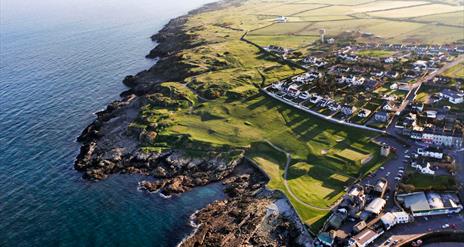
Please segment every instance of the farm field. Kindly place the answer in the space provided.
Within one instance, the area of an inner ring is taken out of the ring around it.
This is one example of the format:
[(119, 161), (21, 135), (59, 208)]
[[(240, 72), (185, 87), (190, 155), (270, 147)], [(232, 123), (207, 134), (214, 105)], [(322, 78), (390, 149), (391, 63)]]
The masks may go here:
[(361, 51), (357, 51), (356, 54), (360, 56), (377, 57), (383, 58), (391, 56), (396, 53), (392, 51), (380, 50), (363, 50)]
[(439, 23), (449, 25), (456, 25), (464, 27), (464, 12), (462, 11), (457, 11), (457, 12), (442, 14), (429, 15), (427, 16), (415, 18), (411, 20), (417, 21), (421, 21), (435, 23)]
[(450, 68), (444, 72), (444, 75), (449, 77), (456, 78), (464, 78), (464, 63), (462, 63), (455, 65), (456, 66)]
[[(351, 1), (343, 3), (339, 1), (319, 1), (280, 2), (281, 5), (285, 5), (285, 9), (308, 4), (312, 7), (310, 9), (300, 8), (302, 10), (287, 16), (289, 21), (285, 23), (273, 23), (274, 17), (270, 16), (266, 19), (268, 23), (250, 31), (251, 35), (318, 35), (320, 29), (325, 29), (328, 36), (337, 36), (347, 31), (355, 31), (371, 33), (376, 37), (375, 42), (398, 43), (415, 43), (438, 44), (449, 43), (464, 39), (462, 28), (464, 17), (464, 6), (441, 4), (430, 1)], [(267, 11), (256, 9), (256, 15), (266, 16)], [(326, 4), (318, 7), (314, 8), (314, 4)]]
[(275, 45), (293, 49), (297, 49), (311, 45), (314, 41), (319, 39), (319, 36), (313, 35), (315, 36), (285, 35), (266, 36), (256, 35), (248, 35), (247, 39), (259, 45), (265, 47), (263, 46)]
[(392, 10), (385, 11), (381, 11), (369, 13), (369, 15), (377, 17), (392, 18), (407, 18), (430, 15), (449, 12), (464, 11), (464, 7), (460, 6), (453, 6), (442, 4), (430, 4), (432, 5), (427, 5), (414, 7), (404, 8)]

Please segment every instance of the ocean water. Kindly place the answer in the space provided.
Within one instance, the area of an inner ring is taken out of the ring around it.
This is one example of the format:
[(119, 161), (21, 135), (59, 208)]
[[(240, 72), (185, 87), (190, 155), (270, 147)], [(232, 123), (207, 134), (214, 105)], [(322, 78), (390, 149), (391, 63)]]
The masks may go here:
[(81, 174), (73, 170), (73, 162), (80, 146), (74, 141), (80, 133), (95, 117), (92, 113), (102, 109), (125, 89), (121, 82), (124, 77), (150, 67), (154, 61), (143, 58), (154, 45), (149, 38), (172, 18), (214, 0), (178, 0), (174, 1), (152, 0), (0, 0), (0, 246), (174, 246), (192, 230), (188, 223), (188, 217), (196, 210), (215, 200), (224, 197), (221, 186), (214, 184), (168, 199), (163, 199), (159, 195), (137, 191), (137, 182), (143, 177), (131, 175), (116, 175), (102, 182), (90, 182), (81, 179)]

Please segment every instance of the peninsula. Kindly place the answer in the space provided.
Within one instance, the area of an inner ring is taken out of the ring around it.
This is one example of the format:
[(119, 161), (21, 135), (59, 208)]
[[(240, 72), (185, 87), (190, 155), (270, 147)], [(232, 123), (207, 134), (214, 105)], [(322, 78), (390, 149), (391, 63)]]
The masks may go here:
[[(464, 51), (463, 23), (456, 20), (464, 11), (460, 3), (426, 1), (374, 1), (362, 0), (294, 1), (231, 0), (210, 4), (170, 21), (160, 32), (151, 38), (158, 44), (146, 57), (158, 60), (154, 66), (133, 76), (127, 76), (123, 82), (130, 88), (121, 94), (121, 99), (110, 104), (77, 139), (83, 144), (74, 166), (86, 179), (99, 180), (116, 173), (137, 173), (147, 175), (139, 184), (140, 188), (166, 196), (179, 195), (195, 187), (215, 182), (222, 182), (228, 198), (213, 203), (191, 216), (196, 229), (178, 245), (183, 246), (286, 246), (341, 245), (363, 246), (382, 239), (386, 227), (366, 223), (377, 221), (396, 206), (415, 216), (414, 210), (400, 200), (409, 200), (411, 193), (423, 193), (431, 164), (444, 170), (428, 189), (452, 201), (456, 212), (463, 208), (457, 192), (463, 178), (460, 166), (462, 161), (463, 97), (462, 91)], [(355, 237), (365, 229), (374, 237), (367, 240)], [(351, 230), (359, 222), (364, 222), (364, 227), (357, 232)], [(406, 174), (398, 165), (403, 162), (409, 165)], [(376, 183), (384, 184), (377, 191), (371, 185)], [(381, 205), (374, 213), (367, 209)], [(390, 174), (402, 170), (394, 179)], [(423, 173), (415, 177), (416, 170)]]

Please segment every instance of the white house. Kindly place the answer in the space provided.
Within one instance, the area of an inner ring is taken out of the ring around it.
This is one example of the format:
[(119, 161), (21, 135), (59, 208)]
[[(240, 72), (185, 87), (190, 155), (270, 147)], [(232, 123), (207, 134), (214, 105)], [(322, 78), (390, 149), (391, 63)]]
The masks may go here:
[(464, 102), (464, 93), (455, 91), (448, 89), (444, 89), (440, 94), (442, 97), (448, 99), (449, 102), (453, 104), (459, 104)]
[(420, 166), (422, 165), (415, 163), (413, 163), (412, 162), (411, 167), (416, 168), (419, 172), (423, 174), (433, 175), (435, 174), (435, 170), (434, 172), (430, 167), (430, 163), (428, 163), (427, 162), (426, 167)]
[(443, 159), (444, 153), (440, 150), (442, 149), (437, 148), (433, 148), (429, 147), (430, 148), (419, 148), (417, 149), (417, 153), (422, 156), (427, 157), (439, 159)]
[(403, 211), (398, 211), (400, 212), (388, 212), (384, 214), (381, 218), (382, 223), (383, 223), (387, 230), (388, 230), (392, 227), (397, 224), (403, 224), (408, 223), (412, 221), (412, 217), (407, 213)]
[(280, 16), (276, 18), (275, 21), (275, 22), (280, 23), (284, 23), (288, 21), (288, 18), (284, 16)]

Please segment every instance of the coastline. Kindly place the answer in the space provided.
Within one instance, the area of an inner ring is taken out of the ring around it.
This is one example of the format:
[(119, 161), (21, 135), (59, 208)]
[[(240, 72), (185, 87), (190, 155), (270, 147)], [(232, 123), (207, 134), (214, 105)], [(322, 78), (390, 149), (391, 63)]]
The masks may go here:
[[(229, 196), (224, 200), (214, 202), (191, 215), (190, 224), (194, 223), (193, 231), (180, 242), (177, 246), (193, 246), (210, 243), (222, 240), (237, 246), (245, 241), (260, 241), (264, 244), (279, 240), (286, 244), (307, 245), (311, 239), (300, 222), (289, 221), (288, 216), (278, 210), (272, 214), (268, 213), (269, 207), (279, 200), (285, 200), (294, 211), (287, 199), (281, 193), (269, 191), (264, 187), (267, 181), (266, 175), (245, 161), (243, 150), (228, 147), (227, 150), (206, 150), (207, 156), (202, 159), (192, 159), (180, 148), (159, 152), (142, 152), (139, 143), (153, 140), (151, 133), (135, 131), (127, 127), (136, 119), (141, 107), (148, 102), (144, 96), (158, 91), (160, 83), (166, 81), (178, 81), (190, 76), (176, 54), (184, 49), (202, 45), (191, 41), (196, 39), (182, 29), (188, 18), (197, 14), (220, 9), (235, 4), (240, 4), (240, 1), (223, 1), (207, 4), (182, 16), (172, 19), (156, 34), (150, 38), (157, 44), (146, 57), (158, 60), (151, 68), (126, 77), (122, 82), (130, 88), (120, 94), (121, 99), (112, 102), (103, 110), (96, 113), (97, 119), (84, 129), (77, 140), (82, 144), (74, 165), (75, 169), (83, 173), (85, 179), (97, 181), (116, 173), (137, 173), (156, 177), (155, 181), (141, 181), (139, 187), (154, 192), (167, 199), (174, 194), (180, 194), (198, 186), (220, 181), (226, 186), (225, 192)], [(272, 230), (267, 231), (263, 225), (272, 219), (274, 223), (270, 225)], [(233, 229), (243, 229), (237, 236), (231, 236)], [(230, 228), (226, 232), (223, 228)]]

